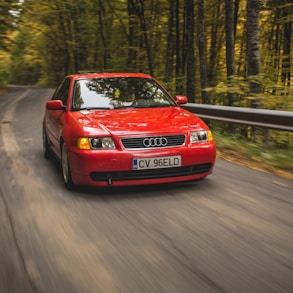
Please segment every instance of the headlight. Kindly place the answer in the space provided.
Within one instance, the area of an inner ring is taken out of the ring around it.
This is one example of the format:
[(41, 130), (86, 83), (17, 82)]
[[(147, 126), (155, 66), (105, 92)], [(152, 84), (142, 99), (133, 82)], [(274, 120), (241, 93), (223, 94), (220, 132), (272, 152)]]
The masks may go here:
[(110, 137), (105, 137), (93, 138), (81, 137), (83, 138), (79, 138), (77, 142), (77, 147), (80, 149), (88, 150), (93, 149), (115, 149), (115, 144), (112, 138)]
[(192, 143), (209, 142), (213, 141), (213, 139), (212, 132), (209, 130), (202, 130), (198, 131), (192, 131), (190, 134), (190, 142)]

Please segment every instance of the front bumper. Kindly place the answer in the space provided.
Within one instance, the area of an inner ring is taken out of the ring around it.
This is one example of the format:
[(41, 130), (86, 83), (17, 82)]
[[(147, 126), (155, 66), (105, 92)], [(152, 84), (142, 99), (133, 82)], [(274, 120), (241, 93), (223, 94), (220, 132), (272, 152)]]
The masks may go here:
[[(212, 173), (216, 157), (216, 149), (214, 143), (201, 143), (191, 147), (181, 147), (164, 149), (131, 151), (123, 150), (93, 150), (87, 151), (74, 148), (69, 148), (69, 162), (72, 174), (73, 182), (77, 185), (100, 186), (106, 186), (110, 185), (117, 186), (155, 184), (188, 181), (203, 178)], [(181, 167), (138, 170), (133, 170), (133, 159), (138, 158), (145, 158), (171, 156), (181, 156)]]

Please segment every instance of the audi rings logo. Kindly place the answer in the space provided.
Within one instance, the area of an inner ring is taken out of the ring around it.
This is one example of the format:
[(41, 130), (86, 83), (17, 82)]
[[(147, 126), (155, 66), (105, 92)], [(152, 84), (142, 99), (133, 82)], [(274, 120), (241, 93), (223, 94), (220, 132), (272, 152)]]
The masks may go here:
[(162, 147), (166, 146), (168, 142), (167, 138), (163, 137), (148, 137), (143, 139), (143, 144), (146, 148), (155, 147)]

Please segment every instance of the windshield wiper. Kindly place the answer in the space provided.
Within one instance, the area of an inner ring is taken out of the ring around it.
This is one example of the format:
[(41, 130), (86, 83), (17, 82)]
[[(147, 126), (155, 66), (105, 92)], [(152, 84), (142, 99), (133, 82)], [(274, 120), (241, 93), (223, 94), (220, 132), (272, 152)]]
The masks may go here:
[(115, 109), (119, 109), (132, 108), (137, 108), (137, 106), (133, 105), (129, 105), (127, 106), (118, 106), (113, 108)]
[(106, 107), (81, 107), (83, 108), (73, 109), (73, 111), (77, 111), (88, 110), (88, 111), (95, 110), (109, 110), (112, 108)]
[(154, 108), (167, 107), (171, 107), (174, 105), (132, 105), (128, 106), (120, 106), (113, 108), (116, 109), (120, 109), (131, 108), (129, 109), (134, 108)]
[(161, 108), (166, 107), (173, 107), (173, 105), (167, 104), (169, 105), (165, 104), (164, 104), (162, 105), (150, 105), (147, 107), (152, 108), (160, 108), (163, 107)]

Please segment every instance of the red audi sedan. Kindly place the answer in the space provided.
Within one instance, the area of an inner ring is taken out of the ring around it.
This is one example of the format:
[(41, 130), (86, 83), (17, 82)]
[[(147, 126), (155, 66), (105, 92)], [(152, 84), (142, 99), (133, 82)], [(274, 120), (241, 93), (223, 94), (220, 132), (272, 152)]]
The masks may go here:
[(59, 85), (51, 99), (47, 102), (43, 121), (43, 146), (45, 158), (49, 158), (53, 154), (61, 161), (62, 171), (65, 186), (70, 189), (80, 185), (95, 186), (117, 186), (155, 184), (196, 180), (205, 177), (213, 172), (216, 155), (216, 149), (211, 132), (206, 124), (194, 114), (183, 109), (180, 105), (188, 102), (186, 96), (178, 96), (174, 99), (161, 84), (149, 75), (133, 73), (79, 73), (67, 76)]

